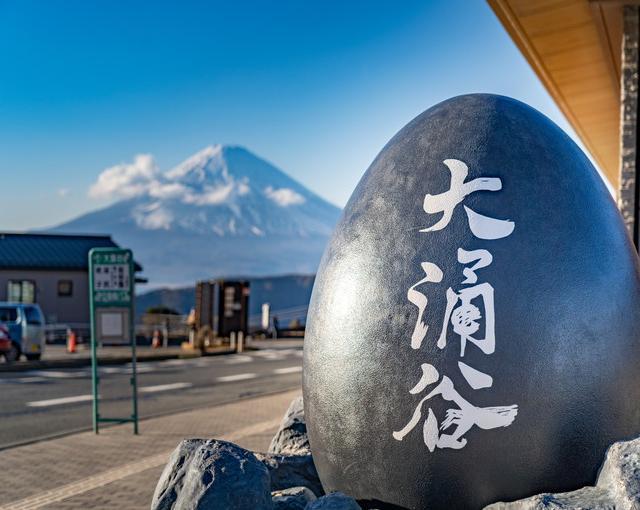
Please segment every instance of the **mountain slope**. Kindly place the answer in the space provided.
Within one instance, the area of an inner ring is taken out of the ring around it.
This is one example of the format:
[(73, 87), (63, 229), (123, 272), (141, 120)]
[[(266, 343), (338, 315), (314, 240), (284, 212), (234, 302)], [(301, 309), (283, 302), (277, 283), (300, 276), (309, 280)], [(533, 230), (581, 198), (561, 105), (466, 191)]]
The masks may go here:
[(103, 209), (89, 213), (51, 229), (58, 232), (109, 233), (120, 244), (133, 250), (137, 260), (143, 265), (151, 286), (188, 284), (197, 279), (232, 275), (261, 276), (295, 272), (311, 274), (315, 271), (324, 247), (340, 213), (339, 209), (325, 201), (269, 163), (240, 147), (210, 146), (199, 152), (171, 170), (163, 173), (152, 170), (146, 171), (128, 183), (125, 198)]

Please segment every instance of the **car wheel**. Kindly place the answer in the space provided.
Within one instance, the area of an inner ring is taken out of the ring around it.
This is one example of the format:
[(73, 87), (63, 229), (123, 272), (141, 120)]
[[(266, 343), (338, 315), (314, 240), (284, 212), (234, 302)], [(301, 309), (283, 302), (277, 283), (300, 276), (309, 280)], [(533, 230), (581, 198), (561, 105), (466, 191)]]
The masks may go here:
[(21, 352), (19, 346), (18, 346), (14, 343), (12, 343), (10, 349), (4, 353), (4, 357), (6, 362), (8, 363), (12, 363), (19, 360)]
[(38, 354), (25, 354), (26, 357), (28, 361), (36, 361), (40, 360), (41, 356), (41, 353), (36, 353)]

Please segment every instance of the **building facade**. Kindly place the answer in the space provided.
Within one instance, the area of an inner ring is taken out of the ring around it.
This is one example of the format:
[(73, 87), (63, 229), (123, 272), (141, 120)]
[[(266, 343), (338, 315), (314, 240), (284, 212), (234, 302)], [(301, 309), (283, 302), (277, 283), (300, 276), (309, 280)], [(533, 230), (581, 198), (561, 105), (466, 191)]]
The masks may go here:
[[(0, 301), (15, 301), (39, 304), (48, 323), (75, 325), (86, 325), (90, 322), (89, 295), (88, 254), (91, 249), (100, 247), (113, 248), (118, 246), (109, 236), (89, 235), (72, 235), (29, 233), (0, 233)], [(136, 263), (135, 271), (142, 271), (141, 267)]]

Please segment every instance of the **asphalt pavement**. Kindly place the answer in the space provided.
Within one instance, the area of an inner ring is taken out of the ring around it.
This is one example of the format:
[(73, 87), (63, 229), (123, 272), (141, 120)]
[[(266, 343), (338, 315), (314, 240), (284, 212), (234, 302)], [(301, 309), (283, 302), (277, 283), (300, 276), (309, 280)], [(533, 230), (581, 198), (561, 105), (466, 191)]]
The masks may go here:
[[(139, 415), (141, 419), (230, 402), (249, 397), (272, 393), (300, 387), (302, 367), (302, 346), (270, 348), (237, 354), (189, 359), (176, 359), (138, 363), (138, 397)], [(34, 370), (0, 373), (0, 449), (89, 429), (92, 425), (91, 367)], [(131, 364), (115, 366), (100, 367), (100, 413), (102, 417), (119, 418), (131, 416)]]

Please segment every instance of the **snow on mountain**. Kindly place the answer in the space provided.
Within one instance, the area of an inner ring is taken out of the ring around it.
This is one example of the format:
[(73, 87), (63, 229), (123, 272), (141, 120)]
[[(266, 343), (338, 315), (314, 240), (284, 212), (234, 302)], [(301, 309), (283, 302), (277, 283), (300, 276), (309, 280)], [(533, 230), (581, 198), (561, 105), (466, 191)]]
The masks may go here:
[(216, 145), (203, 149), (169, 171), (161, 172), (150, 155), (138, 155), (132, 164), (118, 165), (104, 171), (90, 190), (90, 195), (97, 198), (120, 198), (115, 203), (103, 209), (86, 214), (52, 229), (59, 232), (108, 233), (120, 244), (131, 248), (143, 266), (152, 286), (186, 284), (200, 278), (235, 275), (260, 276), (296, 272), (314, 272), (326, 243), (341, 211), (313, 193), (271, 164), (241, 147)]

